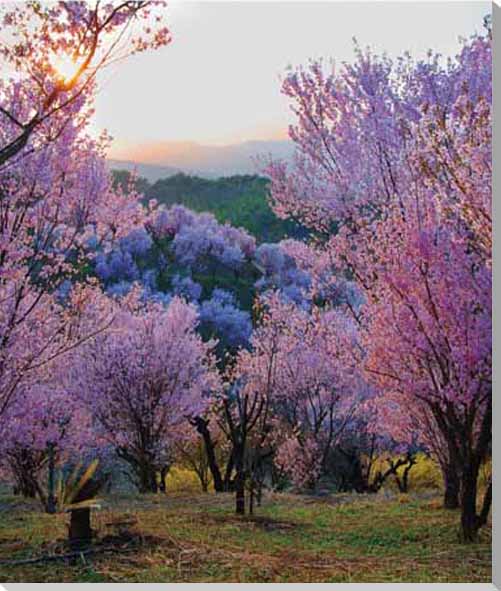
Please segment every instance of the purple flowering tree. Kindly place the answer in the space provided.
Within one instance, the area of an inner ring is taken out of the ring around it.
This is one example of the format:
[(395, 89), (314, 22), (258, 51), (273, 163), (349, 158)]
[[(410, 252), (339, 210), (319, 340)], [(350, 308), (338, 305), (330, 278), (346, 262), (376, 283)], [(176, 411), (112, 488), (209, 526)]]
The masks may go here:
[(196, 333), (197, 317), (196, 309), (175, 297), (166, 308), (158, 304), (148, 304), (144, 309), (141, 305), (136, 312), (122, 311), (113, 329), (97, 337), (80, 351), (71, 365), (67, 379), (69, 391), (88, 408), (92, 415), (96, 430), (104, 440), (113, 445), (118, 456), (129, 464), (140, 492), (155, 491), (163, 487), (166, 474), (171, 464), (174, 442), (183, 436), (188, 424), (187, 419), (203, 411), (209, 395), (219, 384), (211, 349), (215, 343), (204, 343)]

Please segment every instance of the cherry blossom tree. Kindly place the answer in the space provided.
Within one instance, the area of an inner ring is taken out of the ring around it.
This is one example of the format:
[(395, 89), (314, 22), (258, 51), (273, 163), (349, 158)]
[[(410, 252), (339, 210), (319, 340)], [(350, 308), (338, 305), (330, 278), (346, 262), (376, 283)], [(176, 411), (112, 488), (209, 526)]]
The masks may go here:
[(19, 283), (8, 281), (1, 288), (3, 299), (0, 304), (0, 325), (2, 329), (2, 338), (0, 352), (0, 415), (4, 414), (15, 400), (16, 396), (39, 381), (41, 375), (51, 371), (50, 364), (56, 358), (75, 349), (87, 339), (105, 329), (113, 322), (114, 310), (109, 301), (102, 293), (100, 289), (91, 283), (77, 284), (67, 293), (63, 301), (59, 300), (57, 292), (49, 292), (32, 284), (25, 276)]
[[(94, 271), (108, 294), (118, 297), (124, 296), (131, 291), (136, 283), (141, 284), (144, 299), (167, 304), (173, 296), (183, 297), (198, 307), (200, 319), (199, 328), (205, 339), (218, 338), (217, 354), (222, 361), (227, 352), (235, 352), (239, 347), (247, 346), (252, 328), (250, 310), (244, 309), (235, 292), (244, 293), (244, 299), (251, 302), (255, 270), (251, 263), (255, 248), (255, 240), (245, 230), (234, 228), (227, 224), (219, 224), (214, 216), (206, 213), (200, 214), (178, 205), (167, 208), (152, 203), (142, 229), (133, 229), (131, 233), (123, 237), (109, 250), (99, 249), (94, 259)], [(246, 289), (234, 286), (238, 281), (239, 274), (251, 276)]]
[(83, 407), (74, 399), (69, 398), (66, 393), (54, 379), (49, 383), (46, 379), (45, 383), (36, 383), (18, 394), (15, 401), (8, 409), (0, 426), (0, 461), (14, 480), (16, 492), (28, 497), (38, 497), (45, 509), (49, 510), (49, 492), (44, 483), (50, 462), (52, 471), (57, 466), (61, 467), (67, 462), (75, 461), (89, 445), (93, 438), (90, 417)]
[(216, 288), (211, 295), (211, 298), (204, 301), (199, 305), (200, 323), (201, 332), (205, 336), (209, 336), (218, 339), (219, 357), (223, 358), (225, 353), (230, 352), (235, 352), (239, 348), (247, 345), (251, 336), (252, 328), (251, 320), (249, 312), (239, 309), (237, 305), (236, 298), (230, 293), (220, 289)]
[(188, 419), (202, 413), (212, 392), (219, 387), (218, 375), (214, 368), (214, 360), (210, 351), (214, 343), (204, 343), (196, 333), (197, 315), (194, 308), (175, 297), (168, 307), (152, 304), (134, 310), (121, 312), (113, 328), (97, 336), (80, 349), (69, 371), (68, 384), (71, 393), (86, 404), (94, 419), (96, 429), (102, 437), (113, 445), (118, 456), (130, 465), (141, 492), (157, 491), (157, 474), (161, 474), (161, 483), (173, 459), (174, 443), (188, 426)]
[[(270, 323), (279, 329), (275, 366), (275, 376), (273, 404), (274, 413), (280, 422), (284, 441), (280, 442), (277, 459), (282, 470), (289, 474), (296, 485), (314, 487), (318, 479), (325, 471), (329, 456), (362, 400), (365, 392), (363, 380), (358, 368), (361, 363), (361, 355), (355, 323), (339, 309), (320, 309), (315, 307), (308, 313), (292, 304), (283, 303), (276, 295), (266, 301), (267, 311), (264, 324)], [(269, 335), (268, 330), (257, 331), (256, 339), (266, 339)]]
[(328, 457), (358, 403), (359, 375), (356, 370), (359, 354), (351, 320), (334, 310), (324, 311), (317, 309), (306, 311), (290, 301), (285, 301), (277, 293), (261, 299), (259, 313), (260, 321), (251, 338), (251, 348), (240, 352), (230, 372), (228, 393), (221, 399), (221, 427), (232, 445), (235, 467), (236, 513), (245, 513), (245, 485), (249, 484), (251, 492), (250, 507), (255, 485), (260, 489), (263, 479), (263, 467), (267, 461), (275, 458), (277, 466), (299, 486), (314, 486), (324, 467)]
[(268, 326), (262, 329), (268, 331), (269, 339), (258, 339), (258, 331), (254, 331), (251, 340), (251, 351), (243, 350), (239, 352), (235, 365), (229, 368), (224, 392), (217, 397), (218, 411), (220, 418), (219, 425), (231, 446), (231, 454), (235, 475), (234, 484), (235, 488), (236, 514), (245, 514), (246, 509), (245, 494), (246, 485), (252, 478), (250, 467), (259, 465), (269, 446), (273, 419), (272, 407), (275, 384), (278, 331), (277, 326)]
[(288, 74), (283, 89), (293, 103), (298, 122), (289, 131), (297, 149), (292, 169), (284, 163), (273, 163), (267, 168), (272, 181), (271, 199), (277, 213), (283, 217), (295, 217), (314, 229), (338, 272), (354, 279), (365, 302), (355, 316), (366, 352), (365, 373), (379, 388), (399, 396), (400, 403), (411, 412), (423, 412), (417, 428), (431, 429), (426, 438), (440, 431), (461, 484), (462, 538), (471, 541), (488, 517), (492, 488), (488, 486), (480, 514), (475, 510), (479, 469), (491, 450), (491, 237), (490, 189), (491, 169), (491, 33), (464, 41), (459, 56), (446, 62), (432, 52), (426, 61), (415, 62), (408, 56), (394, 62), (357, 48), (357, 60), (327, 75), (321, 62)]
[[(37, 2), (26, 2), (1, 8), (5, 34), (0, 49), (5, 66), (0, 84), (0, 285), (0, 415), (4, 412), (31, 372), (85, 340), (85, 334), (73, 327), (85, 301), (97, 296), (94, 284), (89, 281), (87, 297), (78, 288), (62, 304), (57, 291), (70, 280), (84, 281), (88, 242), (101, 244), (104, 249), (141, 221), (144, 212), (137, 202), (137, 194), (128, 194), (113, 188), (104, 161), (108, 138), (104, 135), (96, 140), (88, 134), (96, 76), (101, 68), (131, 53), (161, 46), (169, 40), (167, 29), (147, 24), (154, 16), (155, 2), (98, 3), (93, 7), (83, 2), (63, 2), (41, 5)], [(73, 65), (72, 73), (65, 77), (59, 70), (66, 57)], [(108, 326), (110, 318), (105, 316), (101, 328)], [(134, 31), (126, 43), (124, 33)], [(94, 325), (89, 335), (99, 328)]]
[(219, 224), (214, 216), (209, 213), (197, 213), (189, 210), (181, 205), (175, 205), (169, 208), (162, 207), (156, 208), (153, 200), (154, 212), (148, 221), (147, 227), (155, 240), (166, 240), (170, 247), (170, 252), (182, 265), (196, 269), (207, 268), (213, 269), (214, 263), (221, 264), (231, 270), (238, 270), (246, 260), (252, 257), (255, 251), (255, 239), (242, 228), (235, 228), (228, 224)]
[(11, 77), (0, 84), (0, 116), (2, 123), (0, 162), (1, 168), (13, 158), (17, 159), (39, 149), (59, 136), (94, 90), (97, 74), (103, 68), (132, 54), (167, 44), (171, 40), (168, 28), (151, 25), (153, 18), (160, 22), (161, 16), (153, 12), (165, 2), (150, 1), (96, 2), (91, 4), (77, 0), (45, 4), (29, 1), (3, 7), (1, 16), (6, 35), (0, 46), (0, 54)]
[(431, 210), (432, 222), (425, 225), (423, 207), (420, 208), (420, 219), (414, 218), (412, 228), (410, 222), (416, 213), (407, 206), (405, 226), (401, 221), (401, 212), (385, 221), (385, 229), (377, 232), (379, 264), (372, 267), (378, 276), (377, 283), (370, 288), (371, 298), (367, 306), (367, 320), (366, 346), (370, 352), (366, 370), (374, 376), (381, 387), (401, 393), (404, 402), (409, 391), (419, 401), (424, 401), (449, 447), (456, 470), (460, 473), (463, 536), (471, 540), (480, 526), (484, 524), (490, 503), (489, 487), (481, 516), (476, 515), (476, 489), (480, 466), (487, 458), (490, 449), (492, 404), (491, 363), (491, 273), (445, 225), (436, 223), (436, 212)]

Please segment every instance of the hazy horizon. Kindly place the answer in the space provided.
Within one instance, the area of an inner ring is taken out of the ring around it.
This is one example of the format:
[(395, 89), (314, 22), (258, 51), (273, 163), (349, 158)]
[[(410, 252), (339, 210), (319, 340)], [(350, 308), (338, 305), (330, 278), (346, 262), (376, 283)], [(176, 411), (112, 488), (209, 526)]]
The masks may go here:
[[(260, 166), (256, 157), (260, 156), (287, 159), (291, 157), (293, 150), (293, 144), (287, 139), (281, 140), (251, 140), (221, 146), (217, 145), (213, 146), (186, 141), (172, 142), (154, 142), (132, 146), (117, 157), (113, 154), (108, 156), (113, 168), (124, 168), (128, 170), (134, 170), (140, 175), (152, 181), (165, 177), (180, 171), (205, 177), (211, 177), (230, 176), (236, 174), (255, 174), (260, 172)], [(131, 166), (138, 163), (143, 166)], [(168, 168), (172, 169), (169, 174)]]

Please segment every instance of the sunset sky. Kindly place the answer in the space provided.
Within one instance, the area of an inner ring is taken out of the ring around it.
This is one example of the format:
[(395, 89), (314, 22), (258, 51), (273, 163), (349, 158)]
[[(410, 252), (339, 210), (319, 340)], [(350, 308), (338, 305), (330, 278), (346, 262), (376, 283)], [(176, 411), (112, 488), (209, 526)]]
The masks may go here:
[(96, 128), (106, 127), (115, 139), (110, 157), (127, 159), (138, 145), (154, 145), (159, 142), (195, 142), (212, 145), (221, 145), (259, 139), (267, 140), (285, 138), (289, 115), (286, 100), (280, 95), (280, 78), (288, 66), (306, 63), (309, 58), (328, 57), (340, 62), (353, 59), (353, 36), (362, 44), (396, 55), (408, 50), (414, 55), (422, 57), (430, 46), (449, 56), (457, 51), (459, 36), (466, 36), (482, 28), (482, 18), (492, 10), (489, 2), (429, 2), (342, 3), (338, 2), (170, 2), (167, 11), (167, 22), (173, 33), (173, 44), (157, 52), (149, 52), (126, 61), (105, 76), (97, 102)]

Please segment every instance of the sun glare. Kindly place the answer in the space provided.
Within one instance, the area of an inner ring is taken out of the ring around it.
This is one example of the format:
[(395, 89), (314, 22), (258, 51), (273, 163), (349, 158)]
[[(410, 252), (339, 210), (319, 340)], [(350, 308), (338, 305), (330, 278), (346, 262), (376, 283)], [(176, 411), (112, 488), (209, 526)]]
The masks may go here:
[(61, 78), (65, 81), (70, 80), (77, 70), (77, 66), (74, 60), (69, 56), (64, 54), (55, 57), (52, 63), (53, 68)]

